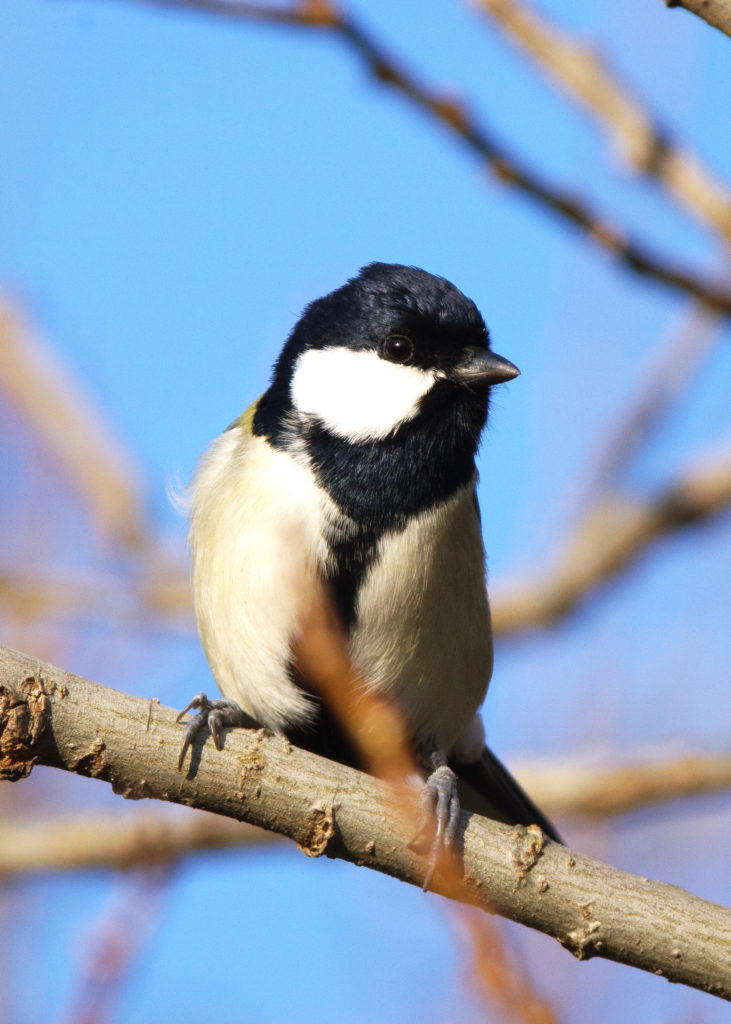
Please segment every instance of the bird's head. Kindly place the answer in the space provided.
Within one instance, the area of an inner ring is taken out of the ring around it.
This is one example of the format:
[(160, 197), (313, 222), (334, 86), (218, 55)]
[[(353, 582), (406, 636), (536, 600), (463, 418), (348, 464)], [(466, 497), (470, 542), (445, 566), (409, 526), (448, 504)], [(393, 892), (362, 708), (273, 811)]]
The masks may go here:
[(488, 332), (476, 305), (449, 282), (417, 268), (373, 262), (342, 287), (310, 304), (296, 324), (275, 366), (272, 383), (260, 410), (268, 417), (294, 414), (319, 424), (330, 433), (355, 443), (386, 438), (417, 418), (438, 416), (446, 403), (473, 404), (484, 423), (489, 386), (512, 379), (520, 373), (512, 363), (491, 351)]

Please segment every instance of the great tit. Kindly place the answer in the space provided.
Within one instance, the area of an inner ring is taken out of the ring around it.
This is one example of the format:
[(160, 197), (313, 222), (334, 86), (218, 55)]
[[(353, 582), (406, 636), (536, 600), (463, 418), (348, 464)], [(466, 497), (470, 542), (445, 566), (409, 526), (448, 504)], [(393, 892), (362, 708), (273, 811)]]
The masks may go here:
[(492, 673), (493, 653), (474, 459), (487, 418), (490, 387), (518, 376), (518, 368), (491, 350), (488, 332), (476, 305), (447, 280), (413, 267), (372, 262), (343, 286), (306, 306), (275, 363), (268, 391), (210, 445), (192, 484), (190, 537), (196, 617), (205, 653), (224, 699), (211, 701), (201, 693), (187, 706), (201, 712), (188, 725), (180, 759), (202, 725), (207, 723), (218, 746), (223, 727), (256, 723), (316, 753), (357, 766), (357, 755), (336, 719), (297, 668), (293, 656), (315, 588), (326, 586), (347, 634), (350, 661), (364, 686), (394, 702), (403, 717), (416, 759), (425, 770), (424, 802), (436, 817), (436, 843), (453, 845), (461, 806), (512, 824), (538, 824), (548, 836), (560, 842), (555, 830), (486, 745), (479, 709)]

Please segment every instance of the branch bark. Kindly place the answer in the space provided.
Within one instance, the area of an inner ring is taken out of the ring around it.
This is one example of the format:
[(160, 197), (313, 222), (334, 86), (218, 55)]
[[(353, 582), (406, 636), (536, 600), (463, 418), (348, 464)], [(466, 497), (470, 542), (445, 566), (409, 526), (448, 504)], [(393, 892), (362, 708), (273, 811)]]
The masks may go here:
[(667, 6), (671, 8), (676, 7), (681, 7), (695, 14), (731, 38), (731, 0), (665, 0)]
[[(269, 845), (281, 838), (273, 833), (211, 813), (162, 808), (155, 812), (141, 812), (124, 815), (101, 812), (67, 816), (59, 820), (16, 822), (0, 819), (0, 881), (45, 872), (91, 870), (122, 870), (175, 860), (205, 851), (235, 848), (239, 851)], [(513, 765), (511, 769), (521, 784), (550, 816), (572, 816), (600, 820), (691, 797), (707, 795), (731, 789), (731, 754), (692, 754), (650, 761), (640, 759), (604, 766), (584, 762)]]
[[(368, 866), (416, 885), (422, 882), (423, 863), (408, 847), (410, 836), (385, 787), (376, 780), (251, 730), (230, 733), (223, 752), (197, 742), (187, 774), (176, 771), (180, 734), (174, 712), (154, 701), (127, 696), (16, 652), (0, 649), (0, 777), (16, 781), (28, 775), (35, 764), (45, 764), (109, 782), (117, 793), (129, 799), (156, 798), (209, 810), (289, 836), (310, 856), (328, 855)], [(465, 889), (474, 905), (549, 933), (581, 960), (600, 955), (731, 1000), (731, 911), (673, 887), (632, 876), (546, 841), (535, 829), (513, 829), (475, 816), (463, 815)]]

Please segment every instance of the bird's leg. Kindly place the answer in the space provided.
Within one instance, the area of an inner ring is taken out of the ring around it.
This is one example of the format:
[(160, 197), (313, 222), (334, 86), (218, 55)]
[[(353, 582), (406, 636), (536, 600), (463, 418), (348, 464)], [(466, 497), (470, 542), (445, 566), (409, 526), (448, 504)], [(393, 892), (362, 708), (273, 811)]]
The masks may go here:
[(454, 852), (457, 832), (460, 816), (460, 808), (456, 775), (448, 765), (446, 756), (439, 749), (432, 749), (424, 761), (432, 769), (426, 780), (421, 796), (422, 822), (416, 837), (410, 845), (415, 849), (429, 848), (429, 858), (423, 884), (424, 892), (428, 888), (440, 858), (446, 852)]
[(223, 729), (230, 727), (259, 727), (257, 723), (234, 701), (227, 698), (209, 700), (206, 694), (201, 692), (197, 694), (177, 716), (176, 722), (180, 722), (184, 715), (191, 710), (197, 710), (199, 713), (190, 719), (186, 725), (178, 762), (178, 770), (181, 770), (187, 751), (202, 728), (208, 726), (217, 750), (223, 749)]

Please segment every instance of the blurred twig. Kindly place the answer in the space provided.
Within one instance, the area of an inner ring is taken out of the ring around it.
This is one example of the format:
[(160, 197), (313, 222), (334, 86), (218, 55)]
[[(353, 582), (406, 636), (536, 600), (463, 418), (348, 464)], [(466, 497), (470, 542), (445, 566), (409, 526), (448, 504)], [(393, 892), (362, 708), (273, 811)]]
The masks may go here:
[(595, 458), (595, 466), (584, 489), (595, 501), (597, 495), (617, 486), (622, 469), (627, 466), (638, 451), (652, 436), (673, 405), (691, 385), (703, 359), (708, 353), (714, 341), (721, 337), (719, 318), (699, 304), (692, 304), (682, 324), (670, 335), (641, 382), (624, 413), (610, 427)]
[[(181, 557), (178, 564), (162, 559), (150, 544), (150, 562), (139, 561), (123, 577), (107, 573), (86, 573), (50, 572), (46, 575), (15, 572), (0, 572), (0, 607), (21, 618), (88, 618), (118, 626), (142, 627), (146, 625), (186, 633), (194, 631), (189, 573)], [(150, 568), (159, 563), (158, 573), (153, 575)]]
[(682, 7), (703, 19), (709, 24), (731, 37), (731, 0), (665, 0), (666, 7)]
[(526, 964), (509, 955), (500, 930), (489, 918), (469, 912), (462, 904), (470, 902), (470, 891), (463, 874), (461, 862), (451, 845), (441, 848), (434, 843), (433, 829), (426, 828), (420, 793), (412, 783), (423, 771), (409, 743), (407, 727), (399, 708), (390, 699), (368, 689), (355, 670), (350, 657), (348, 631), (343, 624), (327, 586), (316, 586), (298, 637), (292, 648), (292, 660), (296, 670), (336, 717), (354, 748), (359, 761), (373, 775), (388, 782), (391, 797), (412, 839), (410, 846), (422, 845), (426, 863), (423, 888), (431, 888), (438, 871), (442, 893), (457, 901), (451, 910), (461, 929), (470, 936), (474, 978), (481, 998), (510, 1024), (557, 1024), (556, 1016), (547, 1001), (536, 992)]
[[(195, 742), (192, 765), (185, 776), (176, 769), (180, 735), (174, 710), (103, 687), (32, 658), (0, 649), (0, 773), (10, 779), (21, 779), (39, 762), (110, 782), (117, 792), (131, 798), (150, 797), (191, 805), (257, 824), (291, 837), (312, 857), (326, 853), (375, 868), (413, 883), (423, 881), (423, 863), (409, 848), (410, 832), (387, 798), (383, 784), (366, 775), (283, 744), (280, 739), (243, 729), (229, 734), (222, 752)], [(464, 894), (476, 905), (550, 933), (580, 959), (601, 955), (731, 1000), (731, 911), (684, 892), (592, 861), (546, 840), (536, 828), (512, 828), (475, 816), (462, 815)], [(439, 875), (434, 888), (443, 892)]]
[(639, 758), (618, 764), (600, 765), (578, 761), (564, 764), (553, 762), (536, 765), (516, 766), (515, 774), (541, 807), (553, 815), (565, 815), (596, 819), (619, 815), (693, 796), (706, 795), (731, 789), (731, 754), (694, 754), (651, 760)]
[[(35, 873), (97, 869), (126, 869), (157, 862), (172, 861), (201, 851), (234, 848), (248, 850), (270, 845), (280, 838), (270, 832), (213, 814), (169, 812), (162, 808), (154, 812), (71, 815), (57, 821), (31, 821), (25, 824), (0, 819), (0, 881)], [(697, 754), (650, 760), (638, 758), (617, 764), (601, 765), (580, 761), (513, 764), (514, 775), (549, 815), (597, 819), (629, 813), (688, 797), (713, 794), (731, 789), (731, 754)]]
[(53, 456), (76, 492), (80, 494), (89, 512), (92, 523), (101, 535), (133, 549), (140, 545), (146, 533), (140, 497), (141, 485), (137, 469), (127, 452), (114, 438), (103, 418), (66, 369), (27, 324), (21, 312), (6, 302), (0, 302), (0, 387)]
[(588, 511), (563, 547), (552, 568), (536, 579), (493, 588), (493, 627), (496, 634), (502, 636), (546, 626), (565, 617), (593, 592), (635, 563), (655, 543), (672, 532), (707, 521), (726, 511), (731, 504), (731, 451), (725, 451), (722, 456), (699, 461), (666, 488), (646, 502), (617, 494), (612, 494), (600, 500)]
[(0, 880), (21, 874), (98, 869), (127, 869), (175, 860), (192, 852), (236, 846), (246, 848), (272, 844), (278, 837), (271, 833), (231, 819), (200, 812), (167, 814), (148, 812), (124, 815), (103, 813), (71, 816), (55, 821), (32, 822), (25, 825), (3, 820), (0, 832)]
[[(700, 459), (666, 488), (647, 501), (610, 493), (587, 512), (545, 575), (522, 583), (498, 583), (492, 587), (493, 628), (497, 637), (540, 628), (563, 618), (601, 586), (637, 562), (651, 547), (670, 534), (711, 520), (726, 511), (731, 503), (731, 451), (718, 456)], [(32, 608), (39, 614), (51, 616), (85, 615), (112, 618), (119, 616), (123, 622), (145, 621), (145, 608), (156, 612), (155, 625), (192, 629), (189, 583), (185, 569), (172, 566), (157, 581), (149, 578), (142, 568), (131, 583), (113, 580), (24, 580), (6, 575), (0, 582), (0, 600), (13, 609)]]
[(146, 5), (189, 9), (244, 20), (254, 20), (327, 31), (361, 58), (375, 81), (396, 90), (462, 142), (482, 160), (502, 183), (515, 188), (564, 221), (583, 231), (586, 237), (612, 255), (626, 268), (700, 300), (725, 316), (731, 315), (731, 292), (725, 285), (701, 276), (656, 256), (629, 236), (628, 232), (602, 218), (579, 196), (552, 187), (538, 177), (473, 114), (461, 100), (426, 86), (352, 18), (324, 0), (312, 0), (286, 5), (228, 2), (224, 0), (136, 0)]
[(118, 1017), (118, 1004), (123, 992), (125, 982), (146, 943), (159, 923), (163, 902), (170, 888), (171, 872), (168, 866), (156, 866), (124, 878), (119, 884), (113, 898), (96, 921), (89, 926), (80, 946), (82, 955), (79, 976), (74, 981), (70, 1012), (64, 1017), (65, 1024), (112, 1024)]
[(469, 982), (483, 1002), (495, 1008), (507, 1024), (558, 1024), (557, 1015), (541, 994), (536, 991), (526, 971), (527, 958), (516, 956), (509, 946), (499, 919), (487, 916), (475, 908), (458, 905), (456, 923), (465, 941), (465, 950), (461, 959), (469, 965)]
[(692, 213), (720, 234), (728, 244), (731, 240), (731, 191), (711, 174), (695, 156), (672, 142), (669, 133), (659, 126), (642, 106), (610, 71), (602, 54), (594, 48), (581, 43), (551, 23), (525, 0), (472, 0), (478, 7), (493, 18), (511, 38), (528, 51), (540, 66), (548, 71), (568, 93), (589, 109), (615, 140), (618, 150), (633, 169), (657, 180)]

